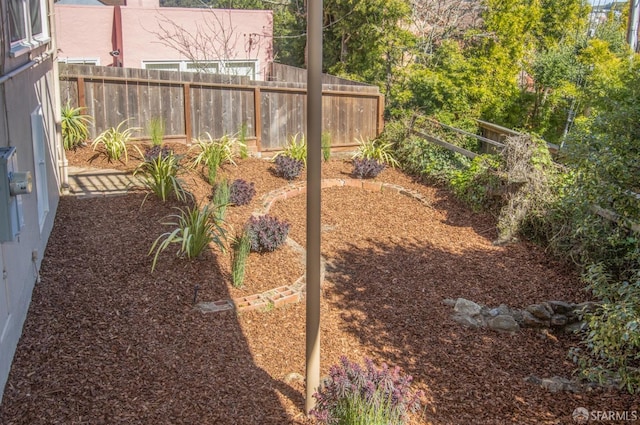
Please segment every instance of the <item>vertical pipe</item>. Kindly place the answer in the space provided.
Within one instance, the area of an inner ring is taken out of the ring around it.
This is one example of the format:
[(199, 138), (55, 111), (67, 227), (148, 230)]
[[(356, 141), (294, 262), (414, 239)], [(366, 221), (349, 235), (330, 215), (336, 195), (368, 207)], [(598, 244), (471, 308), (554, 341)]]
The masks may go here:
[(315, 405), (313, 395), (318, 389), (320, 378), (320, 280), (321, 178), (321, 149), (322, 113), (322, 0), (308, 0), (307, 19), (308, 70), (307, 75), (307, 219), (306, 281), (307, 287), (306, 310), (306, 388), (305, 411), (308, 415)]

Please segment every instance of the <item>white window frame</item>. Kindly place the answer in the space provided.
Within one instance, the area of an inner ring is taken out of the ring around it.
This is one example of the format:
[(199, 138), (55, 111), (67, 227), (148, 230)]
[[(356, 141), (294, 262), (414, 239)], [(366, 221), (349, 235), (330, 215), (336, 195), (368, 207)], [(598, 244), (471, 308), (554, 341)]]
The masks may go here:
[(43, 230), (47, 215), (50, 210), (48, 188), (47, 172), (45, 127), (43, 111), (40, 104), (31, 114), (31, 122), (34, 164), (34, 180), (37, 199), (38, 216), (40, 232)]
[[(7, 7), (10, 20), (11, 18), (12, 5), (17, 5), (22, 10), (22, 23), (24, 26), (24, 37), (19, 40), (12, 41), (10, 45), (10, 54), (13, 58), (23, 54), (50, 41), (47, 5), (47, 0), (9, 0)], [(40, 17), (41, 32), (37, 34), (33, 34), (31, 20), (30, 1), (38, 2)], [(10, 29), (9, 36), (12, 36)]]
[[(213, 65), (209, 68), (203, 68), (211, 73), (239, 76), (247, 76), (255, 81), (258, 67), (258, 61), (254, 60), (238, 60), (226, 61), (222, 60), (216, 61), (203, 61), (200, 63)], [(151, 69), (168, 70), (184, 72), (197, 72), (198, 68), (192, 66), (197, 63), (193, 61), (166, 60), (164, 61), (142, 61), (142, 68), (147, 69)], [(155, 67), (164, 65), (168, 67), (165, 69)], [(151, 64), (151, 68), (147, 67)]]
[(100, 57), (90, 57), (84, 58), (74, 57), (70, 57), (64, 58), (58, 57), (58, 61), (61, 63), (73, 64), (90, 65), (100, 66)]

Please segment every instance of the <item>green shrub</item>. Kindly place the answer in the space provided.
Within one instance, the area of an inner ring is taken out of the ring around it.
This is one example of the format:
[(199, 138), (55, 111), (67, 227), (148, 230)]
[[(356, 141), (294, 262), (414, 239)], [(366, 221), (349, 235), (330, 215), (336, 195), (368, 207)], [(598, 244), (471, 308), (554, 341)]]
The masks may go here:
[(134, 172), (134, 175), (140, 175), (142, 184), (164, 202), (173, 194), (178, 200), (185, 201), (188, 193), (185, 191), (181, 181), (178, 176), (180, 170), (179, 159), (171, 151), (168, 154), (164, 155), (160, 153), (155, 156), (155, 158), (150, 158), (139, 165)]
[(251, 248), (251, 240), (246, 228), (240, 235), (236, 235), (231, 244), (232, 248), (232, 283), (234, 287), (238, 288), (243, 286), (246, 269), (246, 264)]
[(474, 210), (478, 211), (501, 206), (494, 203), (492, 197), (499, 189), (501, 180), (498, 175), (501, 165), (501, 161), (499, 156), (491, 155), (479, 155), (472, 160), (471, 164), (468, 168), (461, 170), (455, 170), (452, 174), (450, 184), (456, 196), (471, 206)]
[(640, 262), (640, 249), (635, 254), (637, 269), (630, 271), (628, 280), (616, 281), (609, 276), (602, 264), (591, 265), (584, 276), (595, 297), (602, 300), (601, 306), (593, 312), (586, 312), (585, 317), (588, 326), (588, 330), (582, 343), (584, 350), (578, 349), (572, 350), (573, 357), (580, 367), (580, 374), (587, 379), (605, 384), (616, 383), (631, 393), (640, 392)]
[(216, 209), (216, 218), (221, 221), (225, 218), (227, 208), (230, 203), (230, 187), (228, 181), (225, 179), (214, 185), (213, 191), (212, 202)]
[(115, 127), (111, 127), (103, 132), (95, 138), (92, 144), (93, 149), (96, 150), (102, 144), (104, 154), (106, 155), (109, 162), (119, 160), (124, 156), (124, 163), (128, 162), (128, 144), (133, 136), (134, 132), (141, 130), (137, 127), (122, 128), (128, 120), (124, 120)]
[(88, 126), (93, 122), (93, 118), (89, 115), (83, 114), (81, 113), (87, 108), (79, 107), (71, 107), (68, 102), (66, 105), (62, 107), (61, 116), (61, 129), (64, 147), (67, 150), (75, 149), (88, 139), (89, 133)]
[(235, 143), (233, 139), (227, 136), (217, 140), (214, 140), (209, 133), (205, 133), (205, 137), (198, 138), (196, 143), (191, 149), (199, 151), (197, 155), (193, 160), (192, 164), (194, 167), (203, 166), (207, 168), (207, 177), (210, 184), (214, 185), (216, 180), (218, 168), (225, 163), (229, 163), (236, 165), (234, 161), (234, 147)]
[(155, 269), (159, 255), (172, 244), (178, 244), (178, 249), (176, 255), (179, 257), (185, 257), (191, 260), (199, 257), (204, 250), (212, 241), (220, 250), (225, 251), (225, 244), (226, 232), (222, 226), (222, 223), (217, 220), (217, 212), (215, 207), (208, 205), (201, 209), (196, 205), (191, 207), (177, 208), (180, 213), (169, 215), (174, 220), (163, 224), (174, 226), (172, 231), (164, 233), (157, 238), (152, 245), (148, 255), (150, 255), (155, 251), (152, 267), (152, 272)]
[(149, 120), (148, 127), (149, 136), (151, 140), (153, 146), (161, 146), (163, 142), (164, 137), (166, 128), (164, 119), (160, 117), (154, 117)]
[(382, 139), (358, 139), (358, 149), (352, 159), (372, 159), (392, 167), (395, 167), (399, 165), (398, 161), (394, 157), (393, 145), (389, 142), (385, 141)]
[(246, 141), (248, 131), (247, 124), (243, 123), (239, 132), (238, 133), (238, 138), (237, 142), (239, 153), (240, 159), (245, 159), (249, 157), (248, 147)]

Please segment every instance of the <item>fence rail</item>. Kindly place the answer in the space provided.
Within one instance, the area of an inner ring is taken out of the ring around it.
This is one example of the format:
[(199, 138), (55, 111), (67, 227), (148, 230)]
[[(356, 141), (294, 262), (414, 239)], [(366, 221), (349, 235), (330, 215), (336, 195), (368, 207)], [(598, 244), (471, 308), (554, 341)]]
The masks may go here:
[[(252, 150), (262, 152), (281, 150), (295, 134), (306, 134), (306, 84), (298, 82), (251, 81), (246, 77), (241, 77), (138, 69), (59, 64), (62, 100), (72, 105), (86, 108), (85, 112), (95, 118), (90, 130), (91, 138), (128, 118), (128, 125), (143, 128), (141, 136), (147, 136), (146, 126), (152, 118), (162, 118), (166, 126), (166, 138), (181, 139), (188, 142), (207, 133), (216, 138), (237, 133), (243, 128)], [(334, 148), (355, 146), (357, 138), (374, 138), (382, 132), (384, 124), (383, 116), (384, 100), (377, 87), (351, 84), (340, 84), (340, 80), (333, 77), (323, 84), (323, 131), (329, 134)]]

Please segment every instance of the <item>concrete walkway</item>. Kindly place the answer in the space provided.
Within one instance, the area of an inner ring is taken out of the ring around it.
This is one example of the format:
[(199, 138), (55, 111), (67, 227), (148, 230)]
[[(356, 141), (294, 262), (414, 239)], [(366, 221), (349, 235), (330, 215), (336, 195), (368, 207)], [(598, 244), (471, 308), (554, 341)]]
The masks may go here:
[(140, 180), (131, 174), (118, 170), (69, 166), (68, 170), (69, 195), (81, 197), (111, 196), (124, 194), (136, 186), (140, 186)]

